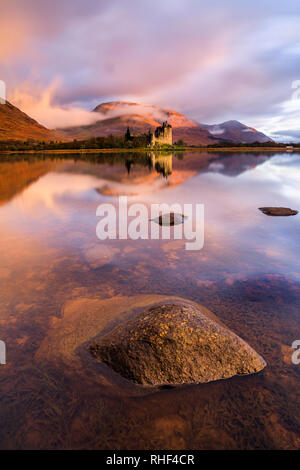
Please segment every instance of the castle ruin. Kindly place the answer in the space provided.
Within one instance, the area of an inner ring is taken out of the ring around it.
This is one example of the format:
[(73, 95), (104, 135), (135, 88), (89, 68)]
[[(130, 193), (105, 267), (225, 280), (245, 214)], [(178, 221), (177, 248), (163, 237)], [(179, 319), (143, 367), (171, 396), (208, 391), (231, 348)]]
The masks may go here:
[(149, 132), (149, 142), (151, 147), (156, 145), (156, 144), (160, 145), (165, 144), (172, 145), (172, 127), (166, 120), (162, 125), (156, 128), (154, 132)]

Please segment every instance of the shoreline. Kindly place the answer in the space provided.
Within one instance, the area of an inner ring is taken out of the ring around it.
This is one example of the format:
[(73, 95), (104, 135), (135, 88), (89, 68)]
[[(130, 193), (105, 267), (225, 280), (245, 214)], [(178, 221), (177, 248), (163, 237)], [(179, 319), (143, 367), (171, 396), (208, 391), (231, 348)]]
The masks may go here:
[(84, 154), (91, 153), (89, 154), (98, 153), (130, 153), (161, 152), (184, 152), (188, 151), (205, 152), (274, 152), (274, 151), (290, 153), (296, 151), (300, 151), (300, 147), (295, 147), (291, 149), (274, 147), (229, 147), (223, 147), (219, 148), (215, 147), (210, 148), (200, 147), (183, 147), (179, 149), (161, 149), (131, 148), (125, 149), (127, 148), (87, 149), (62, 149), (30, 150), (0, 150), (0, 155), (21, 153), (32, 154), (43, 154), (47, 153), (54, 154), (68, 154), (77, 153)]

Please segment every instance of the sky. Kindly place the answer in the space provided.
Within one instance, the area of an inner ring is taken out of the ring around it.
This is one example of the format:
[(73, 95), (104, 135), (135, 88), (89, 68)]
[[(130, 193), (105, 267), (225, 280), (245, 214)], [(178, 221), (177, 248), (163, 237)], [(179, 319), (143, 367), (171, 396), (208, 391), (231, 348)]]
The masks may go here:
[(49, 128), (89, 123), (95, 118), (89, 111), (103, 101), (123, 100), (157, 105), (180, 112), (201, 123), (213, 124), (233, 119), (237, 119), (266, 133), (273, 138), (284, 141), (300, 140), (300, 0), (204, 0), (9, 0), (0, 0), (0, 80), (6, 82), (7, 99)]

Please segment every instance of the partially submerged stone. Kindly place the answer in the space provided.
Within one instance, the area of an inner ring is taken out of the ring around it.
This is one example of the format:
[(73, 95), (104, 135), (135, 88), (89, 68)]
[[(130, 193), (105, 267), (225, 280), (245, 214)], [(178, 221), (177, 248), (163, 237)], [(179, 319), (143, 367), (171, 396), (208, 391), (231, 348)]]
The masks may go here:
[(109, 366), (124, 377), (138, 384), (151, 385), (158, 385), (207, 382), (231, 377), (235, 375), (251, 374), (262, 370), (266, 365), (264, 359), (258, 354), (243, 340), (232, 332), (215, 321), (204, 307), (197, 308), (190, 304), (176, 304), (170, 303), (152, 307), (146, 310), (135, 318), (121, 325), (105, 335), (98, 338), (89, 348), (92, 355)]
[(290, 216), (297, 215), (299, 211), (288, 208), (282, 207), (262, 207), (258, 209), (266, 215), (271, 216)]
[(183, 215), (183, 214), (171, 212), (172, 213), (169, 213), (163, 214), (156, 218), (150, 220), (162, 226), (171, 226), (178, 225), (182, 224), (187, 217), (188, 216)]

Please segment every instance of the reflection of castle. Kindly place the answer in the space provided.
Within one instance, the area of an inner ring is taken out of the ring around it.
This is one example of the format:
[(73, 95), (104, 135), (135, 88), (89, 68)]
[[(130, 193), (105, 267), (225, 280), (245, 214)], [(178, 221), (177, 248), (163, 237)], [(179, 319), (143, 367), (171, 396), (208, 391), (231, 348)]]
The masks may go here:
[(155, 168), (156, 171), (161, 174), (165, 177), (167, 178), (168, 176), (172, 174), (172, 155), (156, 155), (152, 152), (150, 156), (151, 164), (152, 168)]
[(172, 126), (166, 121), (164, 122), (163, 122), (162, 126), (157, 127), (154, 132), (149, 132), (149, 137), (150, 145), (153, 146), (156, 144), (160, 145), (163, 144), (167, 144), (172, 145)]

